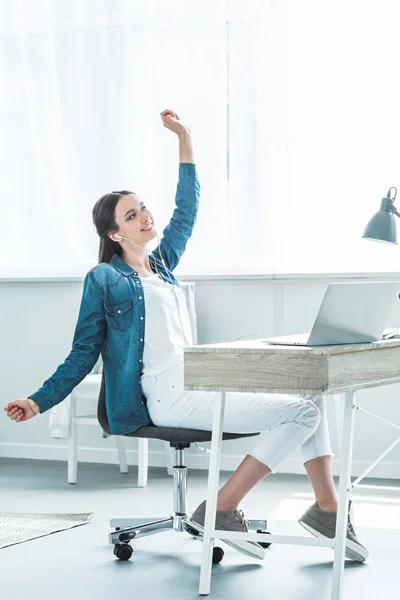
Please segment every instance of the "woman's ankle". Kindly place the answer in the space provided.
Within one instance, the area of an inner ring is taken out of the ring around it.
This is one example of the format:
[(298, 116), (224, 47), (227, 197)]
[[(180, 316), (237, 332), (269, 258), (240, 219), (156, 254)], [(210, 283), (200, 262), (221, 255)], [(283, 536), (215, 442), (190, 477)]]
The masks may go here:
[(221, 504), (217, 503), (217, 511), (226, 511), (233, 510), (237, 509), (237, 506), (233, 506), (232, 504)]
[(336, 500), (332, 500), (330, 501), (316, 501), (318, 507), (323, 511), (337, 511), (337, 504)]

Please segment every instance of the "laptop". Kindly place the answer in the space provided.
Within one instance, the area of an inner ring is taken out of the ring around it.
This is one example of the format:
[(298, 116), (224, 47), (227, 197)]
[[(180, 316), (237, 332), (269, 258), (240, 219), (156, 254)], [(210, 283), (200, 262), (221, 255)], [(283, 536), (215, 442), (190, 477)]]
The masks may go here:
[(385, 325), (391, 310), (400, 297), (400, 282), (386, 281), (370, 282), (332, 283), (328, 286), (312, 329), (310, 333), (278, 337), (264, 338), (260, 341), (270, 344), (283, 345), (317, 346), (359, 343), (368, 343), (381, 340), (385, 330)]

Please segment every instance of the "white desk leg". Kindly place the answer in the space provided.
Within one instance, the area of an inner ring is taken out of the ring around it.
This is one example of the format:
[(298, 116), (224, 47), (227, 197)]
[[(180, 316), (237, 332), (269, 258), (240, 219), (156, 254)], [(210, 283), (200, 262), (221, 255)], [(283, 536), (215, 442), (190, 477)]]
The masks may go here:
[(342, 582), (343, 578), (347, 528), (347, 523), (348, 503), (350, 491), (351, 471), (352, 454), (354, 427), (354, 408), (353, 408), (355, 392), (350, 391), (345, 393), (344, 398), (344, 409), (342, 425), (342, 442), (340, 452), (340, 474), (338, 504), (337, 520), (335, 536), (334, 564), (333, 568), (332, 589), (331, 600), (340, 600), (342, 591)]
[(343, 424), (344, 402), (344, 394), (334, 394), (334, 406), (336, 422), (336, 427), (337, 445), (341, 452), (342, 444), (342, 428)]
[(211, 537), (211, 532), (215, 527), (215, 523), (220, 464), (225, 403), (225, 393), (224, 391), (214, 405), (211, 447), (207, 493), (205, 518), (203, 539), (202, 558), (200, 573), (199, 595), (208, 595), (210, 591), (212, 560), (214, 541)]

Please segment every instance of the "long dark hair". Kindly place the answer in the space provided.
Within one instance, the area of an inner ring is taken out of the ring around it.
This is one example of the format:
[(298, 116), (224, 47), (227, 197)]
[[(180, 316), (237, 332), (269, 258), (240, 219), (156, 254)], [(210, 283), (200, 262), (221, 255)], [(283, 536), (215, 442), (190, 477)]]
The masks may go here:
[(110, 232), (117, 232), (119, 227), (115, 220), (115, 207), (121, 196), (134, 193), (123, 189), (123, 191), (113, 191), (102, 196), (95, 204), (92, 212), (93, 222), (100, 239), (98, 262), (110, 262), (114, 253), (122, 257), (123, 250), (119, 243), (110, 239), (107, 234)]

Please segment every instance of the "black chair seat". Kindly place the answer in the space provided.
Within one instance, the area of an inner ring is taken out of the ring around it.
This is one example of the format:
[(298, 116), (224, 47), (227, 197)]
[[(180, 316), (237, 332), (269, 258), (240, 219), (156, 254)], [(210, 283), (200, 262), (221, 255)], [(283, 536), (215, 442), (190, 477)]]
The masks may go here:
[[(157, 439), (175, 443), (190, 443), (211, 441), (212, 432), (200, 430), (174, 427), (161, 427), (150, 425), (145, 426), (134, 432), (123, 434), (123, 436), (144, 438)], [(111, 434), (105, 404), (105, 387), (104, 374), (103, 372), (100, 391), (98, 401), (97, 414), (99, 423), (104, 431), (109, 434)], [(223, 440), (228, 440), (254, 436), (259, 435), (259, 431), (254, 433), (223, 433)]]
[[(130, 437), (135, 437), (157, 439), (170, 442), (185, 443), (190, 443), (211, 441), (212, 432), (208, 431), (173, 427), (145, 426), (134, 432), (125, 434), (123, 435)], [(259, 433), (227, 433), (223, 432), (223, 440), (228, 440), (259, 435)]]

